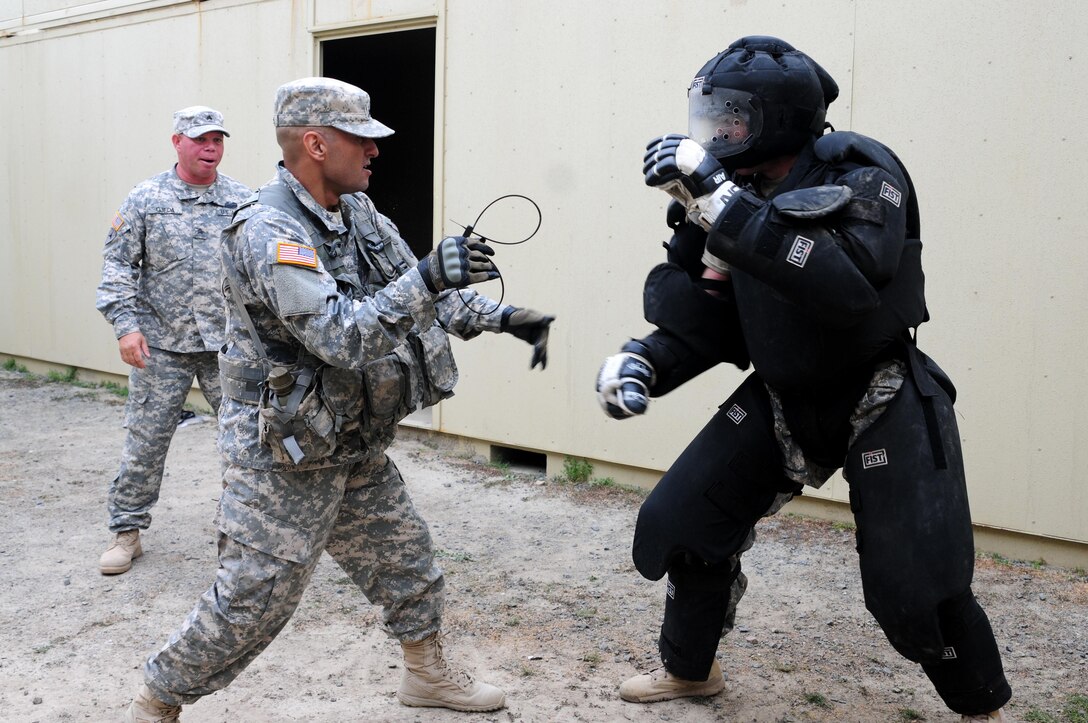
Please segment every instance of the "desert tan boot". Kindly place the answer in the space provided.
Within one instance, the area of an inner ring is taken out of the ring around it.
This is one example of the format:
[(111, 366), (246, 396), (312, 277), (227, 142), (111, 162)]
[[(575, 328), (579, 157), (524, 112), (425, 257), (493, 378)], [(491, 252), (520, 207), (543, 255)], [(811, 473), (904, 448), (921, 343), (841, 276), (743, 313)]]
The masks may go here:
[(443, 707), (459, 711), (482, 712), (497, 710), (505, 706), (505, 695), (502, 690), (489, 684), (476, 682), (469, 672), (450, 667), (444, 657), (439, 633), (435, 633), (421, 641), (412, 643), (402, 643), (405, 667), (397, 697), (402, 704), (415, 707)]
[(658, 668), (646, 674), (642, 674), (631, 678), (622, 683), (619, 689), (620, 696), (625, 701), (639, 703), (652, 703), (684, 697), (703, 697), (715, 695), (723, 690), (725, 685), (724, 678), (717, 660), (715, 658), (707, 679), (703, 681), (692, 681), (679, 678), (671, 674), (664, 668)]
[(105, 575), (119, 574), (126, 572), (131, 568), (133, 560), (143, 554), (139, 537), (140, 533), (139, 528), (118, 533), (108, 549), (100, 556), (100, 572)]
[(971, 716), (963, 715), (961, 718), (962, 723), (972, 723), (976, 722), (987, 723), (1014, 723), (1013, 719), (1008, 715), (1004, 714), (1003, 708), (990, 713), (977, 714)]
[(144, 683), (140, 689), (137, 696), (127, 710), (124, 719), (124, 723), (180, 723), (181, 706), (169, 705), (159, 700)]

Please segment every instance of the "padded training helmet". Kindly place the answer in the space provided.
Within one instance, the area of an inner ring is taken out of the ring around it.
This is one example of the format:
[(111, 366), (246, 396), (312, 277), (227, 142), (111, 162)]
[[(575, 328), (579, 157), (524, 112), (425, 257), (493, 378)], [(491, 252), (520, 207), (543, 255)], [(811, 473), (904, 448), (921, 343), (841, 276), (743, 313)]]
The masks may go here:
[(813, 137), (822, 135), (827, 107), (838, 95), (838, 86), (828, 73), (808, 56), (780, 39), (766, 36), (747, 36), (736, 41), (704, 65), (697, 74), (688, 90), (689, 104), (689, 134), (728, 169), (751, 167), (766, 160), (798, 151)]

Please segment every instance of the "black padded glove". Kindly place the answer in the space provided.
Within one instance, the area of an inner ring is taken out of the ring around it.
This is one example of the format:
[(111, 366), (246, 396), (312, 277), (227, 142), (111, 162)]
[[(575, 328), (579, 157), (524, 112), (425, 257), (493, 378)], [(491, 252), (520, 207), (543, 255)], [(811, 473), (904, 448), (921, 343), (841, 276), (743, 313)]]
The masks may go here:
[(479, 283), (500, 277), (492, 261), (488, 257), (494, 255), (494, 251), (483, 242), (460, 236), (451, 236), (441, 240), (435, 249), (417, 263), (417, 267), (428, 289), (435, 294), (445, 289), (462, 288), (471, 284)]
[(533, 350), (530, 369), (535, 368), (539, 362), (542, 369), (546, 368), (547, 358), (547, 344), (550, 325), (555, 318), (533, 310), (514, 307), (508, 307), (503, 313), (500, 326), (502, 332), (511, 334), (533, 346)]

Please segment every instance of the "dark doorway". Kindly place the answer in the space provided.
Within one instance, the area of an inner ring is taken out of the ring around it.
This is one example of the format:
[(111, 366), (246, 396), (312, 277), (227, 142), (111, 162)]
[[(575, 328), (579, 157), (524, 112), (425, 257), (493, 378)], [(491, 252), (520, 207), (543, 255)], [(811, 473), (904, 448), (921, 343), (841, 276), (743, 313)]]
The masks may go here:
[(379, 155), (372, 165), (373, 175), (367, 194), (375, 203), (379, 211), (392, 219), (417, 256), (425, 255), (433, 246), (433, 205), (435, 113), (435, 28), (424, 28), (325, 41), (321, 45), (321, 74), (359, 86), (371, 95), (373, 117), (395, 130), (394, 135), (378, 141)]

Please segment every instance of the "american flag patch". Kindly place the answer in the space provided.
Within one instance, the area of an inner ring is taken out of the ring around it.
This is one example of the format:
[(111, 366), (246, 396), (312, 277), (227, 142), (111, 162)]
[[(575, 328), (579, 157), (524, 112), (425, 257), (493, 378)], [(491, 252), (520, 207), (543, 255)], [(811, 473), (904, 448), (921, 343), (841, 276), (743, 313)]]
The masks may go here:
[(126, 224), (124, 217), (118, 212), (117, 212), (111, 223), (111, 227), (114, 232), (118, 232)]
[(314, 248), (293, 243), (283, 242), (277, 243), (276, 260), (277, 263), (294, 265), (317, 269), (317, 259), (316, 252)]

